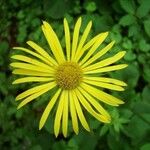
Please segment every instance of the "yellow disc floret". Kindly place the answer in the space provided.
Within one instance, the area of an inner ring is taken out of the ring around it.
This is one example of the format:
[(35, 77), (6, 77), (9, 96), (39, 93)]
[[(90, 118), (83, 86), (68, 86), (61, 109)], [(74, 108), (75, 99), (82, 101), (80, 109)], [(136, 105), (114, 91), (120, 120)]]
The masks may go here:
[(57, 83), (61, 88), (69, 90), (70, 88), (70, 90), (76, 88), (80, 83), (82, 79), (82, 71), (80, 67), (77, 63), (73, 62), (66, 62), (58, 66), (58, 68), (56, 70), (55, 78)]

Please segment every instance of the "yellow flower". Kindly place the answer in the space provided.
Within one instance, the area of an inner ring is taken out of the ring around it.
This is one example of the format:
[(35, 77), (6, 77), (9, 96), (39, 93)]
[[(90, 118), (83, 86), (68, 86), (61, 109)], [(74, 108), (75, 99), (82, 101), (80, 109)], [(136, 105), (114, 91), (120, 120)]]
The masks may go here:
[(117, 106), (124, 103), (123, 101), (103, 91), (99, 88), (104, 88), (118, 91), (122, 91), (125, 89), (122, 87), (127, 85), (124, 82), (119, 80), (107, 77), (103, 77), (101, 73), (113, 71), (125, 68), (128, 65), (124, 64), (116, 65), (111, 65), (119, 60), (125, 55), (125, 51), (119, 52), (113, 56), (103, 60), (98, 60), (111, 49), (114, 44), (114, 41), (110, 43), (105, 47), (101, 49), (97, 50), (102, 42), (104, 41), (108, 34), (108, 32), (102, 33), (97, 35), (87, 42), (88, 35), (91, 29), (92, 23), (91, 21), (88, 23), (80, 39), (79, 34), (82, 20), (81, 16), (77, 21), (75, 25), (73, 34), (73, 38), (71, 38), (70, 32), (67, 20), (65, 18), (64, 21), (65, 43), (66, 45), (65, 51), (62, 47), (60, 43), (56, 34), (48, 23), (44, 21), (42, 26), (42, 30), (49, 45), (51, 52), (50, 54), (45, 50), (41, 47), (32, 41), (28, 41), (27, 43), (33, 50), (21, 47), (14, 47), (14, 49), (19, 50), (24, 52), (28, 55), (26, 57), (22, 54), (18, 55), (13, 55), (12, 58), (18, 61), (10, 64), (14, 69), (12, 74), (23, 75), (24, 77), (15, 80), (12, 84), (18, 84), (28, 82), (36, 82), (39, 84), (18, 95), (16, 98), (17, 101), (23, 100), (19, 103), (18, 109), (30, 102), (41, 95), (55, 88), (57, 89), (55, 93), (50, 100), (44, 111), (39, 124), (39, 130), (43, 127), (53, 107), (57, 104), (57, 106), (54, 123), (54, 131), (56, 138), (60, 132), (60, 128), (62, 124), (62, 132), (65, 137), (67, 136), (68, 124), (68, 120), (70, 116), (74, 132), (78, 135), (79, 129), (79, 120), (83, 126), (88, 132), (90, 129), (83, 112), (82, 107), (98, 120), (105, 123), (110, 123), (111, 118), (108, 112), (104, 109), (100, 103), (101, 102), (108, 104), (108, 105)]

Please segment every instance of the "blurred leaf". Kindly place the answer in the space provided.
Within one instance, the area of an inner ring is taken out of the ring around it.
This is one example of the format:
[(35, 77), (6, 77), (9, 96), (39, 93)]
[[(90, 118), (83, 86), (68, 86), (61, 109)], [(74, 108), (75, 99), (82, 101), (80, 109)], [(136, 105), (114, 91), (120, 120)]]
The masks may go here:
[(150, 20), (146, 20), (145, 22), (144, 20), (144, 27), (145, 31), (150, 38)]
[(134, 14), (135, 12), (135, 4), (133, 0), (119, 0), (121, 6), (127, 13)]
[(149, 104), (145, 102), (139, 102), (135, 104), (133, 110), (134, 112), (139, 114), (146, 113), (150, 113), (150, 104)]
[(124, 41), (122, 45), (123, 47), (124, 48), (128, 50), (131, 50), (133, 47), (132, 41), (130, 39), (126, 38), (124, 38)]
[(141, 39), (139, 43), (139, 47), (142, 52), (146, 52), (150, 51), (150, 44), (149, 44), (144, 40), (146, 39)]
[(131, 137), (132, 141), (137, 143), (134, 144), (136, 144), (141, 141), (145, 136), (146, 138), (146, 135), (150, 129), (150, 128), (149, 124), (148, 124), (140, 118), (138, 116), (134, 116), (131, 120), (126, 128), (126, 130), (128, 134), (129, 137)]
[(138, 34), (140, 33), (140, 26), (137, 24), (133, 24), (129, 26), (128, 35), (130, 36), (128, 37), (133, 36), (133, 38), (137, 38), (139, 35), (140, 37), (142, 36)]
[(47, 17), (50, 17), (54, 19), (58, 19), (64, 17), (64, 15), (70, 11), (73, 7), (75, 3), (75, 1), (73, 0), (74, 1), (66, 0), (60, 0), (62, 1), (58, 0), (54, 0), (48, 1), (50, 0), (44, 0), (44, 9), (46, 10), (45, 12)]
[(119, 24), (123, 26), (128, 26), (134, 24), (136, 22), (136, 18), (132, 15), (129, 14), (124, 16), (120, 19)]
[(132, 61), (136, 59), (136, 55), (130, 50), (131, 51), (127, 51), (127, 53), (124, 58), (124, 59), (128, 61)]
[(109, 126), (107, 124), (103, 126), (100, 131), (100, 136), (102, 136), (106, 134), (109, 130)]
[(144, 17), (145, 16), (149, 13), (150, 9), (150, 1), (148, 0), (142, 0), (140, 3), (140, 5), (137, 9), (136, 15), (140, 18)]
[(96, 10), (96, 6), (95, 2), (91, 2), (93, 1), (89, 2), (85, 2), (84, 4), (84, 8), (89, 12), (94, 12)]
[(150, 67), (149, 69), (150, 64), (146, 63), (148, 64), (146, 64), (142, 67), (144, 67), (144, 72), (143, 76), (146, 81), (150, 82)]
[(77, 143), (74, 138), (71, 138), (68, 143), (68, 150), (72, 150), (71, 149), (75, 150), (79, 150), (79, 148)]
[(150, 143), (147, 143), (143, 145), (140, 147), (140, 150), (150, 150)]
[(56, 142), (55, 142), (52, 147), (52, 150), (61, 150), (59, 149), (65, 150), (67, 147), (66, 143), (64, 143), (66, 142), (61, 140)]
[(40, 145), (36, 145), (34, 146), (33, 146), (29, 149), (32, 150), (42, 150), (42, 147)]
[(146, 102), (150, 103), (150, 87), (149, 86), (145, 86), (142, 92), (142, 99), (145, 103)]

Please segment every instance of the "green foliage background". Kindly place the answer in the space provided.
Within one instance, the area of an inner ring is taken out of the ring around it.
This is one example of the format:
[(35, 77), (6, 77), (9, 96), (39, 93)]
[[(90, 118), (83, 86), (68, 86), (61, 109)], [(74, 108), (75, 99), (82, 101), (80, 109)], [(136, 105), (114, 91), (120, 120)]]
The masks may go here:
[[(66, 0), (0, 0), (0, 149), (5, 150), (81, 150), (150, 150), (150, 1), (148, 0)], [(54, 137), (53, 132), (52, 119), (50, 118), (47, 123), (45, 128), (38, 132), (38, 122), (49, 97), (48, 93), (18, 111), (16, 109), (17, 104), (15, 101), (15, 96), (22, 91), (28, 88), (30, 85), (21, 85), (15, 86), (11, 84), (14, 78), (11, 73), (11, 68), (9, 67), (10, 59), (10, 55), (13, 53), (12, 46), (26, 46), (25, 43), (28, 40), (32, 40), (44, 46), (47, 44), (42, 33), (40, 26), (43, 20), (50, 22), (54, 28), (63, 43), (64, 42), (63, 33), (63, 24), (62, 24), (64, 16), (67, 18), (73, 30), (74, 23), (79, 16), (83, 16), (83, 25), (81, 31), (82, 32), (88, 21), (92, 18), (93, 24), (92, 34), (95, 35), (100, 32), (106, 31), (110, 31), (109, 37), (106, 41), (115, 40), (116, 44), (113, 49), (112, 53), (116, 52), (120, 49), (126, 50), (127, 53), (123, 61), (130, 65), (127, 69), (109, 74), (110, 76), (124, 80), (128, 85), (126, 91), (121, 93), (112, 92), (112, 94), (117, 96), (125, 100), (125, 104), (117, 108), (107, 107), (112, 116), (112, 123), (105, 125), (88, 116), (92, 132), (88, 133), (81, 128), (79, 135), (75, 135), (70, 129), (69, 134), (65, 140), (61, 135), (57, 138)]]

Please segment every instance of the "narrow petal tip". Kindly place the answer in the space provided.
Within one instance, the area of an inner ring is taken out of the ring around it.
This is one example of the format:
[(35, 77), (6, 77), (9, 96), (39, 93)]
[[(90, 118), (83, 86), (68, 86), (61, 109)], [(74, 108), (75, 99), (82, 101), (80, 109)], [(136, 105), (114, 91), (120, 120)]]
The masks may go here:
[(41, 130), (43, 126), (40, 124), (39, 125), (39, 130)]
[(17, 106), (17, 110), (19, 110), (22, 106), (20, 104)]

